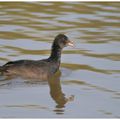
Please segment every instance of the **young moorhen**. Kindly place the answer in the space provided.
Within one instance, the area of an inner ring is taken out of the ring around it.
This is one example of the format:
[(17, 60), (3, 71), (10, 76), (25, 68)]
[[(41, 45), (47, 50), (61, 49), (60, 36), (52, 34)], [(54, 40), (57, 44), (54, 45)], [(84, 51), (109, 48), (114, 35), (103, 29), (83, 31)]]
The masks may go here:
[(73, 42), (67, 39), (69, 38), (63, 34), (60, 34), (56, 36), (52, 45), (52, 48), (50, 57), (46, 59), (38, 60), (23, 60), (11, 61), (7, 63), (0, 67), (0, 71), (1, 75), (8, 76), (20, 76), (26, 78), (31, 78), (45, 80), (47, 79), (52, 75), (59, 69), (62, 49), (67, 46), (73, 46)]

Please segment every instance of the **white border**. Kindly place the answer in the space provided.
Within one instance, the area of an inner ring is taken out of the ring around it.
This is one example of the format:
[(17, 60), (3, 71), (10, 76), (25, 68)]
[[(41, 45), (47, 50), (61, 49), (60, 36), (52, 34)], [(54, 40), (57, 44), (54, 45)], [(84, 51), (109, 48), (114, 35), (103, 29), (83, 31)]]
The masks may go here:
[(120, 0), (0, 0), (0, 2), (33, 2), (37, 1), (44, 2), (79, 2), (77, 1), (82, 2), (120, 2)]
[[(107, 119), (103, 118), (97, 118), (99, 119), (95, 118), (91, 118), (85, 119), (87, 118), (80, 118), (82, 119), (78, 118), (71, 118), (73, 119), (69, 118), (58, 118), (60, 119), (56, 118), (50, 118), (48, 119), (44, 118), (46, 119), (42, 118), (41, 119), (39, 118), (10, 118), (12, 119), (7, 118), (7, 120), (24, 120), (22, 119), (29, 120), (37, 120), (35, 119), (40, 120), (52, 120), (50, 119), (55, 120), (91, 120), (89, 119), (98, 120), (119, 120), (117, 118), (113, 119), (115, 118), (111, 119), (113, 118), (105, 118)], [(4, 119), (0, 119), (1, 120), (6, 120)]]
[[(116, 118), (117, 119), (112, 118), (114, 119), (110, 118), (105, 118), (107, 119), (103, 118), (90, 118), (86, 119), (85, 117), (85, 119), (83, 118), (79, 119), (81, 118), (71, 118), (73, 119), (69, 118), (58, 118), (60, 119), (56, 118), (50, 118), (48, 119), (44, 118), (46, 119), (42, 118), (31, 118), (33, 119), (29, 118), (10, 118), (12, 119), (7, 118), (7, 120), (24, 120), (22, 119), (29, 120), (37, 120), (35, 119), (40, 120), (91, 120), (89, 119), (98, 120), (119, 120)], [(6, 120), (4, 119), (0, 119), (1, 120)]]

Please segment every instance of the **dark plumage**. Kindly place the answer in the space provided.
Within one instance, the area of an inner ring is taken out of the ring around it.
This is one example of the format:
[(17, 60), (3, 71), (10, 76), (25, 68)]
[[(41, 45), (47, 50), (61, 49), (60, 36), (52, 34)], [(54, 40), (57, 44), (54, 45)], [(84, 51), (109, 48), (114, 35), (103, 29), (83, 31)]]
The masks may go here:
[(46, 59), (40, 60), (25, 60), (11, 61), (0, 67), (0, 71), (2, 75), (7, 76), (19, 76), (29, 78), (43, 79), (41, 80), (47, 79), (52, 75), (59, 69), (61, 56), (61, 52), (63, 48), (69, 45), (69, 46), (73, 46), (73, 42), (69, 41), (67, 36), (63, 35), (64, 34), (60, 34), (56, 36), (54, 41), (52, 45), (52, 48), (50, 57)]

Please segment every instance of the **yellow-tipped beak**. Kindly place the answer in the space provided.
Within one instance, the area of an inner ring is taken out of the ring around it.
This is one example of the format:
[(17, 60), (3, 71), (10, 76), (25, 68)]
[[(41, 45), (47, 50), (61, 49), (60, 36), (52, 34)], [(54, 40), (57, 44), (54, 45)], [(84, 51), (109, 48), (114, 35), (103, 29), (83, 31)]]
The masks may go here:
[(67, 44), (69, 46), (75, 47), (74, 46), (74, 45), (73, 41), (71, 41), (69, 40)]

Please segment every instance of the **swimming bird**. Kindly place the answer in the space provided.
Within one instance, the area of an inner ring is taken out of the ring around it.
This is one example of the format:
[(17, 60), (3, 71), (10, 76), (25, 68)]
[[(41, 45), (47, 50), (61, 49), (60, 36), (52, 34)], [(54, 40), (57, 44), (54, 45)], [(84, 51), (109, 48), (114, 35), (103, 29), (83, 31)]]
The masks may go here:
[(50, 76), (55, 74), (58, 70), (60, 66), (61, 60), (61, 54), (64, 47), (69, 46), (73, 46), (73, 42), (69, 40), (67, 36), (63, 34), (60, 34), (56, 36), (54, 40), (52, 45), (51, 52), (50, 56), (46, 59), (38, 60), (20, 60), (7, 62), (7, 63), (0, 67), (0, 71), (1, 75), (11, 77), (19, 76), (25, 78), (31, 78), (36, 79), (47, 80)]

